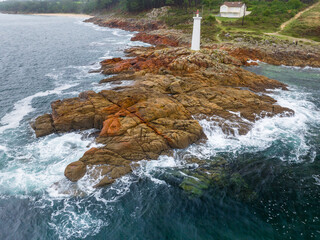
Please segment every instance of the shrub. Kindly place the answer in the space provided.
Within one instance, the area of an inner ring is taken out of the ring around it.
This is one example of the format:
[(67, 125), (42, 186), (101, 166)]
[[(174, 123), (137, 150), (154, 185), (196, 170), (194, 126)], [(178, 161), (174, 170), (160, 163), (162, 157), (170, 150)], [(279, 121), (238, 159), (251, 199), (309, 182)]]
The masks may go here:
[(205, 20), (207, 20), (209, 22), (215, 22), (216, 20), (215, 16), (213, 14), (209, 14), (211, 15), (207, 16)]

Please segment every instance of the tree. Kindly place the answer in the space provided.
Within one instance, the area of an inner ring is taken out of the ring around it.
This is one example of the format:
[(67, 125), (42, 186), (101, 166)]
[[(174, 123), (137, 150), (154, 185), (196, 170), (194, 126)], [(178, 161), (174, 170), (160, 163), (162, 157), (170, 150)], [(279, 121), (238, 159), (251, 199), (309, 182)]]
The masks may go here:
[(289, 0), (288, 3), (288, 5), (291, 7), (289, 8), (298, 9), (302, 6), (302, 4), (300, 0)]
[(174, 0), (166, 0), (165, 3), (167, 5), (173, 5), (174, 4)]

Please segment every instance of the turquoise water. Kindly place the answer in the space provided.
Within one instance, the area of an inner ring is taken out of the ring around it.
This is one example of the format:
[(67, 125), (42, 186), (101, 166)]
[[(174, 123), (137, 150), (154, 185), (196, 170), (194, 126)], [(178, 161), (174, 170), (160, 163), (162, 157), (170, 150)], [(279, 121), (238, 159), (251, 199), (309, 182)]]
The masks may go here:
[[(132, 33), (120, 30), (101, 28), (74, 18), (13, 15), (0, 15), (0, 231), (0, 239), (193, 239), (320, 239), (320, 121), (320, 69), (280, 67), (262, 64), (258, 67), (250, 67), (249, 70), (281, 81), (289, 85), (290, 91), (276, 90), (268, 93), (282, 105), (293, 109), (296, 116), (283, 118), (276, 117), (259, 120), (246, 136), (226, 136), (213, 121), (200, 120), (208, 138), (207, 142), (175, 152), (174, 157), (161, 157), (157, 160), (141, 163), (141, 168), (133, 173), (120, 179), (110, 187), (94, 190), (87, 176), (76, 184), (70, 184), (64, 177), (63, 172), (66, 165), (80, 158), (85, 151), (96, 145), (91, 131), (56, 134), (37, 139), (28, 123), (37, 116), (50, 111), (50, 101), (75, 96), (82, 91), (91, 89), (97, 91), (118, 86), (110, 84), (98, 85), (98, 81), (104, 77), (99, 74), (87, 72), (99, 67), (98, 62), (105, 58), (122, 57), (124, 48), (143, 43), (130, 42)], [(230, 171), (239, 175), (254, 197), (247, 198), (229, 185), (218, 187), (210, 186), (197, 195), (191, 195), (179, 187), (184, 178), (184, 170), (197, 168), (183, 161), (187, 155), (215, 162), (216, 157), (224, 157), (230, 164)], [(78, 197), (71, 194), (73, 188), (81, 189), (85, 196)], [(131, 84), (127, 80), (120, 85)], [(59, 185), (53, 184), (60, 181)]]

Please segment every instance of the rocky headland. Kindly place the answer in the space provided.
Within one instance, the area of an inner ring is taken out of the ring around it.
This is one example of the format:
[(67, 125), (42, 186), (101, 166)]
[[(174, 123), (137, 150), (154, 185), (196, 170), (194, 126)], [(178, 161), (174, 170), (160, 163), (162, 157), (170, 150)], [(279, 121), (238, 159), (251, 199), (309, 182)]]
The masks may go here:
[(104, 146), (90, 149), (79, 161), (69, 164), (65, 171), (65, 176), (72, 181), (76, 181), (83, 177), (89, 168), (97, 165), (101, 175), (105, 176), (95, 187), (103, 186), (113, 182), (118, 178), (132, 171), (132, 164), (143, 159), (157, 159), (160, 154), (170, 154), (170, 150), (177, 148), (185, 148), (191, 144), (205, 138), (201, 127), (197, 120), (201, 118), (214, 118), (221, 126), (224, 131), (233, 134), (244, 134), (248, 132), (255, 120), (267, 115), (271, 116), (277, 114), (294, 114), (291, 110), (277, 105), (275, 100), (262, 93), (269, 89), (279, 88), (286, 89), (285, 85), (279, 82), (247, 71), (241, 68), (241, 62), (224, 51), (217, 49), (205, 49), (195, 52), (183, 47), (172, 48), (161, 47), (135, 48), (126, 51), (133, 58), (125, 59), (115, 58), (101, 61), (101, 72), (112, 76), (100, 82), (115, 82), (123, 80), (133, 80), (133, 85), (112, 90), (105, 90), (98, 93), (91, 91), (82, 93), (76, 98), (55, 101), (51, 104), (53, 114), (46, 114), (37, 118), (33, 126), (38, 137), (55, 132), (64, 132), (94, 128), (99, 129), (100, 133), (96, 140)]
[[(320, 66), (319, 54), (306, 50), (286, 48), (282, 50), (237, 44), (217, 44), (205, 45), (199, 52), (192, 51), (185, 47), (186, 43), (180, 35), (157, 22), (142, 23), (138, 24), (132, 20), (122, 20), (94, 18), (89, 20), (101, 26), (114, 27), (134, 31), (142, 31), (135, 36), (133, 40), (141, 40), (158, 46), (152, 47), (137, 47), (126, 50), (128, 58), (124, 59), (119, 58), (107, 59), (101, 62), (101, 72), (108, 76), (99, 83), (111, 82), (116, 83), (123, 80), (132, 80), (132, 85), (99, 92), (87, 91), (74, 98), (54, 101), (51, 105), (53, 113), (43, 115), (37, 118), (32, 125), (37, 137), (58, 133), (95, 128), (100, 131), (95, 141), (103, 146), (90, 149), (79, 160), (68, 165), (65, 170), (65, 176), (71, 181), (76, 182), (87, 173), (102, 180), (94, 187), (100, 187), (113, 183), (116, 179), (129, 173), (136, 167), (138, 161), (155, 159), (164, 154), (171, 154), (173, 149), (183, 149), (206, 138), (198, 120), (205, 118), (216, 121), (227, 134), (246, 134), (257, 120), (264, 117), (277, 115), (286, 116), (294, 114), (292, 110), (278, 105), (276, 101), (265, 94), (270, 89), (280, 88), (286, 90), (286, 85), (274, 80), (250, 72), (240, 67), (248, 64), (248, 60), (259, 60), (278, 65), (311, 66)], [(95, 168), (95, 174), (88, 170)]]
[[(203, 42), (202, 46), (209, 48), (217, 48), (226, 51), (232, 56), (240, 60), (243, 65), (249, 65), (248, 60), (259, 61), (275, 65), (281, 65), (303, 67), (309, 66), (312, 67), (320, 67), (320, 44), (315, 45), (292, 42), (285, 40), (281, 40), (275, 37), (270, 36), (258, 37), (243, 35), (224, 33), (221, 37), (223, 41), (220, 43), (213, 44), (209, 42)], [(144, 18), (122, 18), (111, 15), (107, 16), (101, 16), (88, 19), (86, 22), (90, 22), (103, 27), (118, 28), (125, 30), (138, 32), (132, 37), (131, 41), (140, 41), (159, 46), (169, 46), (176, 47), (178, 46), (189, 47), (191, 43), (191, 35), (181, 30), (174, 29), (167, 27), (160, 17), (169, 10), (165, 8), (162, 10), (156, 9), (151, 12)], [(251, 65), (256, 63), (252, 62)]]

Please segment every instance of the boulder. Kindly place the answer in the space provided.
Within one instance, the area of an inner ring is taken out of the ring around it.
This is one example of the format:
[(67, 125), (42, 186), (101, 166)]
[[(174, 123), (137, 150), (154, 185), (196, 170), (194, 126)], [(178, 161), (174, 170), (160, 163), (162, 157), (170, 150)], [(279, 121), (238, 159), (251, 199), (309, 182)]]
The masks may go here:
[(36, 136), (36, 137), (40, 137), (51, 134), (51, 133), (55, 132), (55, 129), (53, 125), (52, 115), (50, 114), (44, 114), (44, 115), (37, 117), (35, 121), (31, 125), (35, 132)]
[(79, 161), (75, 161), (77, 162), (70, 163), (66, 168), (65, 171), (65, 175), (70, 181), (75, 182), (82, 178), (85, 175), (86, 171), (86, 166), (83, 162)]

